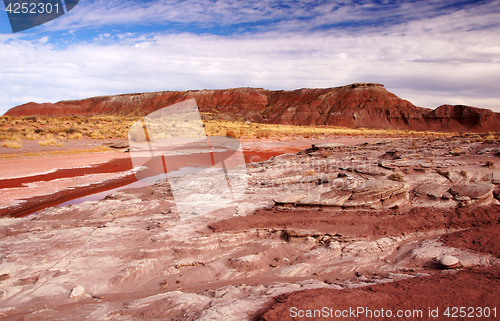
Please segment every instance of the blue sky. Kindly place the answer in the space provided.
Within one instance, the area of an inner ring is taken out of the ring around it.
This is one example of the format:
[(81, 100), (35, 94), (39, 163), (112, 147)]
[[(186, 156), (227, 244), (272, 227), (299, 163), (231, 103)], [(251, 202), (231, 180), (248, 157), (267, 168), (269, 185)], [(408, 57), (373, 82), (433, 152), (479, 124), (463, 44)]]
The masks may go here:
[(387, 89), (419, 106), (433, 108), (443, 104), (465, 104), (500, 111), (500, 1), (323, 1), (307, 0), (303, 1), (169, 0), (134, 1), (130, 0), (80, 0), (79, 4), (67, 14), (46, 24), (18, 33), (12, 34), (4, 6), (0, 7), (0, 115), (13, 106), (32, 101), (42, 103), (102, 95), (169, 90), (210, 89), (250, 86), (271, 89), (289, 89), (340, 86), (355, 82), (376, 82), (384, 84)]

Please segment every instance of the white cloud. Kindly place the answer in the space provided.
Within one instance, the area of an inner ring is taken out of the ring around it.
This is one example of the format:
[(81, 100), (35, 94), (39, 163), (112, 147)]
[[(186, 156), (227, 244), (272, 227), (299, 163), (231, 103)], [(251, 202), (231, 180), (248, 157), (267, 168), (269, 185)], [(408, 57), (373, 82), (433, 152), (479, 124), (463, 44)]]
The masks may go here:
[[(220, 0), (216, 1), (200, 0), (158, 0), (154, 1), (116, 0), (100, 1), (80, 1), (76, 10), (72, 10), (68, 14), (45, 25), (50, 29), (57, 30), (72, 28), (96, 28), (113, 25), (145, 25), (171, 23), (190, 23), (202, 27), (221, 27), (235, 24), (248, 23), (254, 24), (254, 31), (263, 30), (281, 30), (294, 31), (307, 30), (332, 24), (370, 22), (381, 24), (400, 23), (412, 20), (418, 20), (446, 14), (456, 9), (442, 9), (447, 5), (458, 3), (454, 0), (397, 2), (390, 5), (376, 4), (371, 0), (361, 1), (357, 0), (337, 1), (303, 1), (253, 0), (240, 1), (234, 0)], [(478, 15), (493, 12), (498, 12), (500, 1), (496, 0), (489, 3), (480, 3), (466, 10)]]
[[(0, 53), (3, 58), (0, 62), (0, 114), (13, 106), (30, 101), (44, 102), (119, 93), (249, 86), (273, 89), (292, 89), (306, 87), (333, 87), (361, 81), (381, 82), (387, 89), (419, 106), (434, 108), (445, 103), (458, 103), (495, 109), (500, 112), (500, 59), (500, 44), (499, 29), (500, 13), (492, 9), (487, 13), (470, 9), (434, 17), (424, 8), (418, 9), (420, 15), (430, 17), (388, 27), (382, 32), (374, 32), (378, 27), (361, 32), (321, 30), (313, 32), (300, 32), (284, 31), (301, 29), (301, 21), (283, 22), (277, 30), (255, 34), (245, 34), (227, 37), (213, 35), (112, 33), (109, 29), (92, 43), (75, 44), (64, 49), (57, 49), (47, 43), (31, 42), (21, 40), (7, 41), (0, 47)], [(94, 10), (80, 12), (82, 19), (72, 23), (72, 29), (87, 18), (91, 21), (117, 21), (149, 17), (151, 8), (143, 8), (137, 3), (133, 10), (115, 1), (99, 2), (96, 6), (115, 6), (120, 14), (110, 17)], [(203, 10), (210, 10), (211, 15), (219, 13), (224, 16), (232, 10), (230, 1), (218, 3), (212, 8), (202, 8), (199, 2), (193, 1), (193, 6), (182, 13), (174, 7), (172, 12), (162, 12), (159, 6), (157, 13), (200, 20)], [(247, 2), (247, 16), (256, 11), (269, 16), (277, 15), (266, 2)], [(320, 16), (313, 24), (317, 25), (334, 19)], [(350, 10), (344, 8), (330, 15), (343, 15)], [(167, 5), (168, 1), (157, 1), (155, 6)], [(113, 43), (107, 38), (120, 39)]]
[(49, 38), (48, 36), (44, 36), (42, 37), (37, 41), (41, 44), (44, 44), (48, 42)]

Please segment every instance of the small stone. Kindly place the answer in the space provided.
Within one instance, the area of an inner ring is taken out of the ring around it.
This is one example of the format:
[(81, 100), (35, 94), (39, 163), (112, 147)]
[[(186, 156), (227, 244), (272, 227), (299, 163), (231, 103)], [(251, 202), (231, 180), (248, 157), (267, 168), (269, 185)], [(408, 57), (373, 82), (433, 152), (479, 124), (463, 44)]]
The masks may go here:
[(385, 158), (398, 159), (402, 158), (402, 154), (400, 150), (396, 149), (393, 149), (386, 151), (386, 153), (380, 157)]
[(459, 260), (455, 257), (450, 255), (446, 255), (442, 257), (439, 262), (444, 268), (453, 268), (458, 266), (459, 264)]
[(440, 184), (433, 182), (427, 182), (420, 185), (420, 186), (415, 189), (415, 194), (420, 195), (424, 195), (428, 196), (432, 198), (440, 198), (444, 196), (444, 194), (448, 192), (449, 188), (448, 186), (444, 186)]
[(359, 166), (354, 169), (354, 171), (361, 174), (365, 174), (375, 176), (384, 176), (389, 175), (390, 171), (385, 170), (375, 165), (368, 164), (368, 165), (363, 166)]
[(367, 207), (374, 206), (378, 203), (384, 201), (400, 194), (407, 194), (408, 187), (405, 183), (390, 181), (366, 181), (352, 189), (353, 194), (351, 195), (350, 199), (342, 205), (346, 207)]
[(461, 181), (464, 177), (461, 173), (456, 172), (452, 171), (449, 176), (448, 179), (454, 184), (455, 184)]
[(453, 194), (457, 196), (466, 196), (472, 199), (479, 199), (484, 198), (491, 194), (494, 188), (494, 184), (459, 184), (452, 187), (450, 191)]
[(82, 296), (85, 292), (85, 288), (82, 286), (80, 285), (73, 288), (70, 295), (69, 294), (69, 298), (77, 298)]
[(380, 162), (379, 161), (378, 166), (387, 170), (395, 170), (396, 168), (397, 167), (393, 165), (395, 164), (391, 164), (387, 162)]
[(288, 192), (290, 193), (280, 194), (282, 195), (278, 195), (272, 200), (277, 204), (293, 204), (306, 197), (307, 195), (302, 192)]
[(493, 172), (492, 175), (492, 183), (496, 185), (500, 184), (500, 172)]
[(443, 194), (442, 197), (444, 199), (448, 199), (446, 200), (451, 199), (454, 197), (448, 192), (447, 192)]
[(324, 149), (341, 149), (346, 146), (345, 145), (341, 143), (337, 143), (334, 142), (330, 143), (325, 143), (313, 144), (312, 147), (313, 150)]

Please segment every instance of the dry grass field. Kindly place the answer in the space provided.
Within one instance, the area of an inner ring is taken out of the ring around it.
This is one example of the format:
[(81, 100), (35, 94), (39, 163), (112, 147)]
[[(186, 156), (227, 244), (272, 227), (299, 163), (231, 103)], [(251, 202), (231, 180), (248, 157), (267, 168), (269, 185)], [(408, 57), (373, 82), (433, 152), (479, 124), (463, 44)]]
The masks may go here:
[(286, 136), (297, 137), (311, 138), (329, 136), (369, 136), (392, 137), (450, 137), (454, 135), (453, 133), (423, 132), (402, 130), (368, 129), (366, 128), (350, 128), (330, 126), (303, 126), (285, 125), (265, 124), (241, 122), (233, 122), (217, 120), (204, 120), (206, 134), (213, 136), (228, 136), (236, 138), (277, 138)]
[[(128, 131), (133, 124), (141, 118), (138, 117), (114, 116), (98, 116), (86, 117), (82, 116), (62, 117), (19, 117), (13, 118), (6, 116), (0, 116), (0, 142), (2, 147), (20, 150), (23, 146), (23, 140), (36, 140), (40, 146), (56, 146), (61, 147), (73, 140), (87, 138), (100, 140), (111, 139), (128, 139)], [(219, 120), (217, 116), (212, 114), (202, 114), (206, 134), (212, 136), (226, 136), (243, 139), (278, 139), (284, 137), (299, 139), (304, 138), (324, 138), (340, 136), (401, 137), (428, 137), (445, 138), (460, 135), (465, 139), (471, 141), (495, 142), (500, 140), (500, 133), (473, 134), (463, 133), (451, 133), (423, 132), (403, 130), (393, 130), (358, 128), (357, 129), (329, 126), (299, 126), (264, 124), (236, 121), (227, 121)], [(182, 124), (174, 126), (179, 128)]]

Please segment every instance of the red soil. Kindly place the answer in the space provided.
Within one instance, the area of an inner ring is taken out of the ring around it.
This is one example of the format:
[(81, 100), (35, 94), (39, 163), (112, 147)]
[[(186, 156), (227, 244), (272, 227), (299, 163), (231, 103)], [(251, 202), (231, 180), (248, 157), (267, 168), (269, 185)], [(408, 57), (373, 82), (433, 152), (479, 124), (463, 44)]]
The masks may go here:
[(211, 224), (210, 227), (214, 232), (241, 231), (258, 228), (277, 229), (305, 229), (333, 235), (338, 234), (342, 236), (376, 238), (387, 235), (398, 236), (406, 233), (421, 232), (440, 229), (478, 227), (494, 224), (500, 220), (500, 205), (493, 205), (488, 207), (458, 208), (446, 210), (431, 208), (414, 208), (407, 212), (399, 212), (391, 210), (378, 212), (370, 211), (341, 211), (314, 209), (264, 209), (256, 211), (253, 215), (232, 218)]
[(477, 227), (466, 230), (448, 234), (442, 237), (441, 238), (445, 245), (453, 247), (464, 248), (484, 253), (488, 253), (496, 256), (500, 258), (500, 221), (495, 224), (482, 227)]
[[(272, 321), (295, 320), (330, 320), (335, 319), (335, 312), (340, 313), (344, 312), (346, 317), (336, 319), (353, 320), (448, 320), (453, 319), (498, 320), (500, 316), (500, 267), (469, 269), (458, 272), (411, 279), (387, 284), (381, 284), (355, 289), (338, 290), (328, 289), (318, 289), (284, 294), (275, 298), (275, 303), (261, 316), (260, 320)], [(300, 309), (305, 317), (308, 309), (313, 316), (314, 310), (329, 313), (321, 315), (318, 311), (315, 318), (301, 318), (295, 315)], [(372, 318), (366, 311), (362, 314), (352, 314), (348, 311), (359, 309), (372, 310)], [(396, 313), (400, 310), (409, 314), (405, 317), (397, 318)], [(483, 316), (489, 307), (489, 319)], [(421, 315), (413, 314), (415, 310), (421, 310)], [(391, 309), (392, 318), (386, 317)], [(449, 316), (444, 315), (448, 307)], [(429, 315), (430, 311), (438, 313)], [(480, 318), (480, 307), (483, 314)]]

